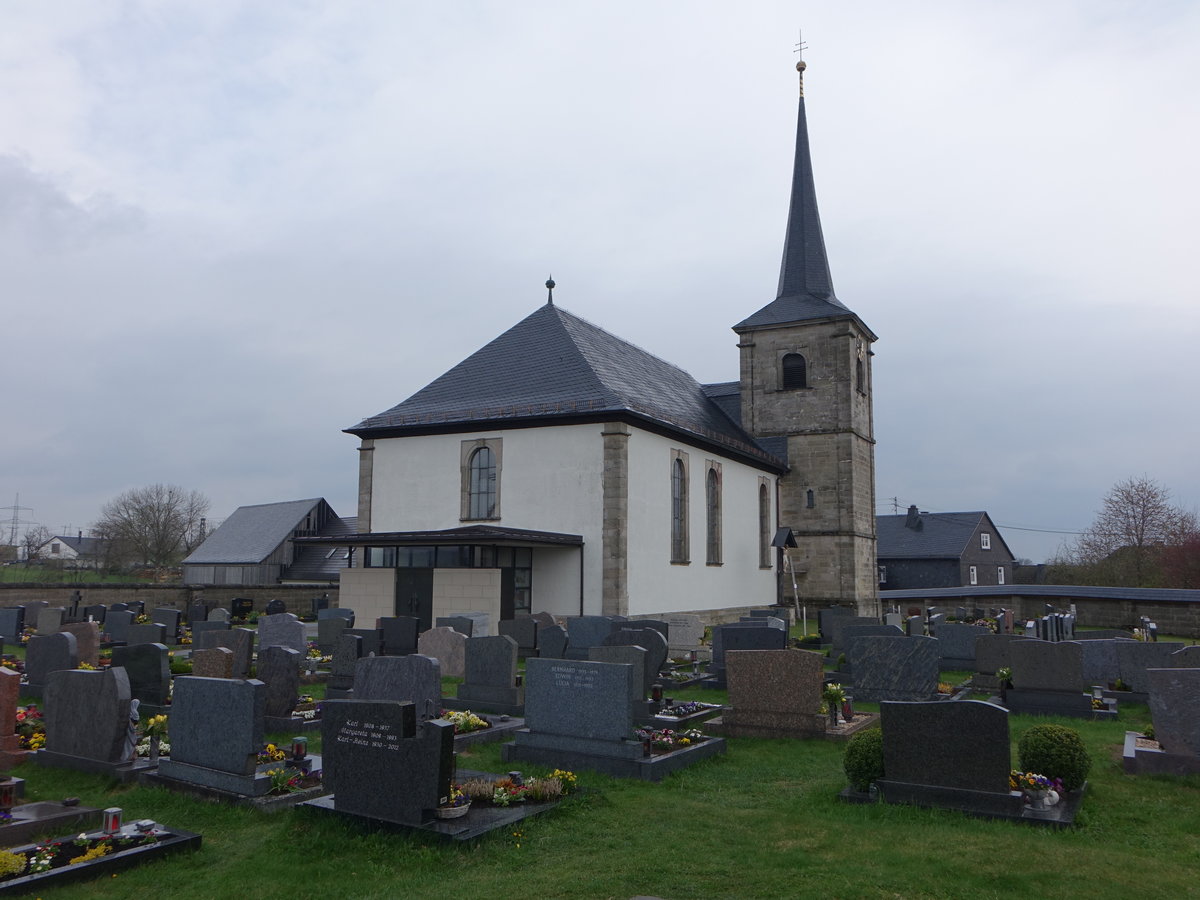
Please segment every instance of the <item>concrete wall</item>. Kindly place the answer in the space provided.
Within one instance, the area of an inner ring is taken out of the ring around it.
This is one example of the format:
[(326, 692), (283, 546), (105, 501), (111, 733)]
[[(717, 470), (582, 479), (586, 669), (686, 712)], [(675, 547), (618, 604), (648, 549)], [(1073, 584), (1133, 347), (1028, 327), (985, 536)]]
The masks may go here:
[(488, 613), (490, 617), (491, 635), (499, 634), (497, 624), (500, 619), (500, 600), (501, 586), (499, 569), (475, 569), (457, 568), (453, 569), (435, 569), (433, 575), (433, 618), (444, 617), (456, 612), (475, 611)]

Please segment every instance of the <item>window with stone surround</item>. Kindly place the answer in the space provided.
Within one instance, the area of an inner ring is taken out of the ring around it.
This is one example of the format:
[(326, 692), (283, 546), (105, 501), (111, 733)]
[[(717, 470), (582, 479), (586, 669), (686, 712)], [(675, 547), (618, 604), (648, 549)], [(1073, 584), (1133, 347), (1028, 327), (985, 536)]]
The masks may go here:
[(760, 477), (759, 482), (758, 502), (759, 512), (759, 568), (771, 568), (771, 541), (772, 537), (770, 492), (769, 494), (767, 479)]
[(500, 485), (502, 462), (502, 440), (497, 438), (462, 441), (461, 446), (461, 500), (460, 517), (463, 521), (500, 520)]
[(804, 356), (798, 353), (789, 353), (783, 356), (781, 363), (781, 390), (787, 390), (802, 389), (807, 387), (807, 364)]
[(722, 565), (722, 515), (721, 492), (721, 464), (710, 459), (706, 465), (706, 521), (707, 525), (706, 544), (706, 564), (711, 565)]
[(682, 451), (672, 449), (671, 454), (671, 563), (687, 564), (689, 560), (688, 512), (688, 455)]

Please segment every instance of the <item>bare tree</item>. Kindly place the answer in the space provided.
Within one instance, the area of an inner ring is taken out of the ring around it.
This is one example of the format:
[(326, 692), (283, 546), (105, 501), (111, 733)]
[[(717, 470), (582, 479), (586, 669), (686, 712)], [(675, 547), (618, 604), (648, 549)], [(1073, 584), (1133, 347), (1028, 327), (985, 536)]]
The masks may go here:
[(1196, 515), (1172, 503), (1169, 489), (1146, 476), (1127, 479), (1115, 485), (1103, 499), (1102, 506), (1093, 523), (1066, 551), (1064, 561), (1073, 564), (1090, 583), (1141, 587), (1161, 585), (1163, 576), (1161, 558), (1165, 549), (1183, 544), (1197, 529)]
[(107, 543), (116, 559), (123, 558), (160, 569), (175, 565), (204, 539), (205, 518), (209, 505), (208, 499), (198, 491), (187, 491), (175, 485), (154, 484), (146, 487), (130, 489), (103, 506), (100, 518), (93, 528), (93, 533)]
[(26, 565), (42, 558), (42, 548), (54, 537), (45, 526), (37, 525), (29, 527), (25, 532), (21, 541), (21, 549)]

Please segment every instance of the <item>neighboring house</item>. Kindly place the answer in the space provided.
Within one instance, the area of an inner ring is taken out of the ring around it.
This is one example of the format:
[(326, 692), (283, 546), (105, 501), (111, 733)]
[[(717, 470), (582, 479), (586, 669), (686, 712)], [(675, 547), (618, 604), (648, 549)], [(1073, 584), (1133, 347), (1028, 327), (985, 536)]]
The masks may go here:
[(968, 586), (1006, 585), (1014, 583), (1015, 558), (987, 513), (982, 511), (934, 513), (920, 511), (911, 505), (906, 515), (876, 516), (879, 582), (880, 590), (898, 590)]
[[(793, 555), (808, 602), (876, 606), (871, 350), (875, 335), (833, 293), (814, 192), (803, 96), (801, 91), (790, 207), (777, 298), (733, 327), (739, 338), (740, 380), (703, 386), (686, 372), (556, 305), (550, 280), (546, 304), (405, 401), (346, 430), (360, 439), (358, 533), (340, 539), (306, 538), (299, 543), (357, 548), (355, 567), (342, 572), (340, 602), (367, 620), (397, 614), (419, 615), (423, 622), (455, 610), (487, 610), (494, 620), (527, 613), (636, 615), (728, 611), (776, 602), (780, 588), (773, 537), (779, 525), (790, 527), (798, 543)], [(673, 300), (684, 328), (688, 298)]]
[(347, 563), (347, 550), (337, 547), (297, 546), (296, 538), (347, 534), (355, 531), (354, 518), (340, 519), (323, 498), (238, 507), (182, 564), (184, 583), (206, 585), (270, 585), (282, 583), (335, 584)]
[(100, 538), (83, 537), (81, 533), (75, 537), (54, 536), (38, 548), (36, 558), (41, 561), (62, 563), (66, 568), (95, 568), (99, 565), (103, 550), (103, 543)]

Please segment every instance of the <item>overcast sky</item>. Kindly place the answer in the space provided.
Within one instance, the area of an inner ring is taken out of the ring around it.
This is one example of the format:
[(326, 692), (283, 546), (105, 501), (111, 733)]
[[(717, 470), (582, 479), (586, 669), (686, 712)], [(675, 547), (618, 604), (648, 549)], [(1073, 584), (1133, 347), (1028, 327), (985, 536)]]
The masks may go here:
[(4, 399), (0, 448), (0, 503), (55, 531), (87, 529), (105, 502), (128, 488), (164, 481), (207, 493), (218, 521), (240, 505), (323, 496), (343, 515), (355, 514), (358, 441), (340, 431), (401, 401), (542, 304), (551, 271), (561, 306), (711, 382), (737, 379), (734, 324), (774, 298), (785, 222), (795, 122), (797, 27), (804, 28), (807, 110), (820, 207), (837, 295), (879, 335), (874, 364), (878, 509), (989, 510), (1016, 555), (1043, 560), (1059, 546), (1063, 532), (1086, 527), (1112, 483), (1142, 473), (1163, 482), (1188, 509), (1198, 506), (1196, 264), (1200, 239), (1200, 5), (1192, 2), (625, 2), (413, 3), (57, 0), (52, 4), (0, 0), (0, 376)]

